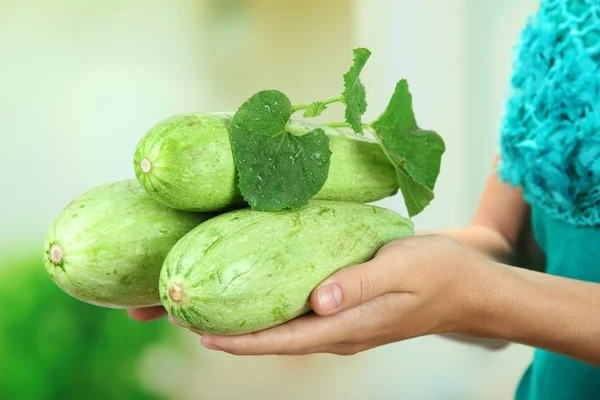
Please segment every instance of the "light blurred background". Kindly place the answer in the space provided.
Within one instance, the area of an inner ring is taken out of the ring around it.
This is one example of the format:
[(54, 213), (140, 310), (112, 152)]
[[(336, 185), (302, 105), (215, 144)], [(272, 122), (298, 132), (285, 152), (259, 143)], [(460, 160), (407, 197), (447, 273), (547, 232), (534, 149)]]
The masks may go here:
[[(210, 110), (234, 110), (257, 90), (279, 88), (298, 103), (335, 96), (341, 91), (341, 76), (351, 63), (351, 49), (363, 45), (374, 52), (363, 74), (369, 102), (366, 120), (374, 119), (385, 107), (397, 80), (408, 78), (419, 125), (439, 131), (447, 145), (434, 203), (414, 221), (419, 229), (438, 229), (465, 225), (474, 211), (496, 147), (498, 128), (507, 91), (514, 43), (529, 14), (536, 11), (538, 0), (246, 0), (163, 1), (3, 0), (0, 4), (0, 129), (0, 399), (290, 399), (510, 399), (532, 351), (516, 344), (501, 352), (490, 352), (434, 337), (419, 338), (350, 357), (333, 356), (240, 358), (203, 350), (197, 337), (162, 321), (143, 325), (129, 320), (122, 311), (106, 310), (81, 303), (62, 293), (46, 276), (41, 260), (44, 235), (57, 214), (74, 198), (97, 185), (133, 177), (132, 158), (138, 139), (158, 121), (173, 114)], [(380, 202), (384, 206), (404, 213), (401, 195)]]

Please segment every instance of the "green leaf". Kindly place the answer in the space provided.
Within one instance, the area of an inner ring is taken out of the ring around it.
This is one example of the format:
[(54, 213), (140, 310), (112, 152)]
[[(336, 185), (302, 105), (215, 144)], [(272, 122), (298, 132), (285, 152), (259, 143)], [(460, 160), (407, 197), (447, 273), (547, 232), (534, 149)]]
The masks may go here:
[(318, 128), (300, 136), (292, 134), (288, 128), (288, 122), (292, 113), (291, 103), (285, 94), (275, 90), (259, 91), (240, 107), (232, 119), (230, 133), (233, 155), (239, 178), (239, 187), (245, 199), (253, 209), (264, 211), (273, 211), (298, 208), (306, 205), (311, 197), (318, 193), (327, 179), (331, 154), (329, 147), (329, 140), (322, 129)]
[(312, 103), (311, 103), (305, 111), (303, 115), (303, 116), (308, 118), (315, 117), (321, 115), (321, 113), (327, 109), (327, 107), (323, 102), (317, 101)]
[(412, 217), (418, 214), (426, 208), (434, 198), (434, 192), (428, 188), (417, 183), (413, 178), (409, 176), (405, 168), (397, 168), (399, 183), (406, 207), (410, 217)]
[(344, 85), (344, 90), (342, 96), (346, 105), (345, 115), (345, 119), (356, 133), (363, 133), (361, 117), (365, 113), (367, 106), (365, 87), (360, 80), (359, 76), (371, 53), (368, 49), (362, 48), (358, 48), (353, 51), (354, 58), (353, 65), (347, 73), (343, 75)]
[(395, 91), (386, 110), (377, 120), (370, 124), (386, 152), (398, 170), (400, 186), (409, 213), (411, 217), (421, 212), (434, 198), (433, 190), (440, 171), (441, 159), (446, 148), (443, 139), (434, 131), (420, 129), (417, 124), (412, 106), (412, 98), (406, 80), (401, 80), (396, 86)]

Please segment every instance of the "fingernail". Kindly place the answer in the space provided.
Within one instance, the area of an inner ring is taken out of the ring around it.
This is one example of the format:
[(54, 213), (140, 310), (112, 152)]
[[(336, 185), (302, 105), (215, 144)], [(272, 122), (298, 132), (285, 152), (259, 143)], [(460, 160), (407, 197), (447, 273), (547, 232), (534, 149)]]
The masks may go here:
[(342, 290), (340, 286), (336, 283), (331, 283), (326, 285), (319, 289), (318, 294), (318, 299), (320, 307), (325, 311), (328, 312), (332, 311), (336, 309), (340, 306), (342, 299)]

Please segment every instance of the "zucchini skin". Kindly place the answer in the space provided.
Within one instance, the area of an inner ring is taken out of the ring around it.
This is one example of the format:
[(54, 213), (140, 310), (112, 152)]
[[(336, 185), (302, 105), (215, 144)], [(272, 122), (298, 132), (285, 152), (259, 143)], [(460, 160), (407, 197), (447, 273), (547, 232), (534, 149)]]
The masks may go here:
[[(138, 143), (133, 161), (136, 177), (149, 194), (158, 201), (170, 207), (183, 210), (209, 212), (230, 210), (247, 206), (238, 188), (238, 183), (229, 134), (229, 127), (233, 112), (213, 112), (176, 115), (159, 122)], [(337, 129), (291, 120), (287, 127), (295, 134), (301, 134), (319, 127), (329, 136), (332, 153), (328, 179), (314, 199), (358, 202), (363, 203), (376, 201), (397, 194), (399, 187), (397, 172), (376, 141), (348, 134)]]
[(136, 180), (132, 179), (101, 186), (86, 192), (68, 205), (58, 216), (47, 234), (45, 242), (44, 264), (49, 277), (66, 293), (82, 301), (99, 306), (114, 308), (133, 308), (159, 305), (158, 283), (160, 271), (165, 257), (178, 240), (212, 215), (174, 210), (158, 203), (149, 196)]
[(309, 296), (316, 286), (339, 269), (368, 261), (385, 244), (396, 239), (414, 235), (412, 222), (389, 210), (359, 203), (311, 200), (309, 206), (293, 211), (267, 212), (253, 211), (247, 208), (222, 214), (197, 227), (182, 238), (173, 248), (165, 260), (160, 279), (160, 295), (164, 307), (181, 325), (206, 333), (225, 335), (250, 333), (281, 324), (310, 311)]

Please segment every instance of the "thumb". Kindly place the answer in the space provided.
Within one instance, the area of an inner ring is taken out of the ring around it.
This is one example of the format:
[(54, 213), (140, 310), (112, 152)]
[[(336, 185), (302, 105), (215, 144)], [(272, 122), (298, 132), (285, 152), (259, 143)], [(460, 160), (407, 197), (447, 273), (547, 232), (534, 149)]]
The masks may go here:
[(310, 301), (313, 311), (320, 315), (330, 315), (359, 305), (375, 298), (390, 291), (393, 279), (393, 277), (386, 273), (387, 268), (383, 262), (374, 259), (365, 263), (342, 269), (332, 275), (315, 288), (311, 294)]

